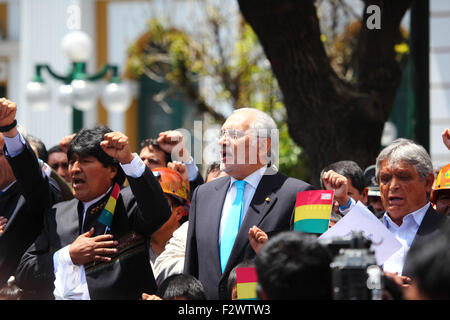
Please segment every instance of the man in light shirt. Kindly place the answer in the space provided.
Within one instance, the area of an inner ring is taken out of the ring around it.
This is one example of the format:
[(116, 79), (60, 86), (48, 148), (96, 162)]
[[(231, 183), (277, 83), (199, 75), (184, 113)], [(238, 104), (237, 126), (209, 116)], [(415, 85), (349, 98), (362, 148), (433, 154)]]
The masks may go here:
[[(434, 178), (432, 162), (428, 154), (424, 148), (410, 140), (401, 138), (396, 140), (382, 150), (376, 159), (376, 175), (380, 188), (381, 199), (386, 210), (380, 221), (391, 231), (402, 245), (400, 249), (384, 262), (383, 269), (389, 275), (398, 275), (401, 281), (410, 281), (407, 267), (404, 263), (406, 255), (411, 246), (420, 241), (425, 241), (428, 237), (436, 232), (446, 217), (437, 213), (430, 204), (429, 198)], [(344, 215), (354, 207), (355, 200), (348, 196), (346, 191), (347, 185), (345, 179), (331, 170), (323, 175), (324, 183), (330, 184), (335, 190), (335, 198), (339, 203), (339, 208)]]
[[(75, 199), (62, 202), (52, 207), (44, 216), (44, 227), (41, 234), (23, 257), (16, 274), (17, 283), (24, 289), (37, 291), (37, 298), (76, 299), (83, 300), (108, 299), (139, 299), (143, 292), (152, 293), (156, 291), (156, 284), (149, 262), (149, 255), (147, 247), (148, 238), (167, 221), (170, 215), (170, 210), (159, 183), (137, 154), (132, 154), (129, 148), (128, 137), (119, 132), (112, 132), (108, 127), (98, 127), (91, 129), (83, 129), (74, 136), (68, 148), (69, 172)], [(105, 208), (112, 213), (111, 223), (104, 224), (100, 218)], [(122, 188), (114, 199), (111, 193), (124, 183), (126, 177), (131, 187)]]

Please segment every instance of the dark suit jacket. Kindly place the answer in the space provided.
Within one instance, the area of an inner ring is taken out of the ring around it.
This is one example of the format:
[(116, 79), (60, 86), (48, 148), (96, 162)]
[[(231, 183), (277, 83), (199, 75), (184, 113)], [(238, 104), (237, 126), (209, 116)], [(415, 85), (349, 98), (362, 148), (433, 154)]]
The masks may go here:
[[(430, 206), (425, 215), (421, 223), (414, 239), (411, 245), (410, 249), (416, 246), (421, 242), (426, 241), (438, 232), (439, 228), (441, 227), (444, 222), (448, 220), (448, 216), (444, 214), (441, 214), (437, 212)], [(408, 261), (407, 258), (403, 267), (402, 275), (412, 277), (412, 275), (408, 265)]]
[(190, 189), (189, 198), (192, 199), (192, 196), (196, 188), (200, 185), (204, 184), (204, 180), (199, 171), (197, 175), (197, 176), (193, 181), (189, 181)]
[(8, 220), (5, 230), (0, 236), (0, 287), (13, 274), (23, 254), (40, 233), (43, 223), (43, 213), (46, 208), (50, 208), (53, 204), (61, 200), (61, 193), (56, 183), (44, 175), (39, 165), (35, 154), (27, 142), (23, 152), (13, 158), (7, 156), (8, 161), (12, 168), (17, 181), (0, 198), (0, 216), (5, 216)]
[(237, 236), (223, 275), (220, 266), (219, 241), (219, 228), (223, 204), (230, 182), (229, 176), (216, 179), (209, 183), (199, 186), (194, 192), (190, 208), (184, 273), (191, 274), (200, 280), (205, 288), (207, 299), (227, 299), (227, 278), (232, 268), (244, 260), (254, 258), (255, 254), (248, 240), (248, 230), (255, 224), (271, 237), (274, 233), (291, 229), (297, 192), (313, 189), (311, 185), (299, 180), (287, 177), (279, 173), (271, 175), (264, 175), (258, 186)]
[[(159, 184), (146, 166), (143, 177), (135, 179), (127, 176), (131, 188), (122, 189), (117, 201), (110, 233), (114, 234), (114, 239), (119, 241), (119, 252), (112, 257), (112, 261), (108, 263), (90, 263), (85, 265), (86, 278), (91, 299), (129, 299), (136, 300), (140, 299), (143, 292), (152, 293), (156, 292), (156, 285), (149, 261), (148, 240), (152, 233), (161, 227), (170, 216), (170, 210), (166, 199)], [(51, 208), (45, 216), (44, 227), (43, 231), (23, 257), (17, 270), (16, 278), (17, 282), (22, 288), (35, 291), (38, 295), (33, 298), (51, 299), (54, 288), (53, 256), (54, 252), (72, 243), (80, 234), (88, 231), (93, 226), (95, 230), (94, 236), (104, 234), (106, 226), (97, 221), (110, 195), (108, 194), (89, 207), (86, 213), (84, 225), (82, 225), (83, 204), (76, 199), (59, 203)]]

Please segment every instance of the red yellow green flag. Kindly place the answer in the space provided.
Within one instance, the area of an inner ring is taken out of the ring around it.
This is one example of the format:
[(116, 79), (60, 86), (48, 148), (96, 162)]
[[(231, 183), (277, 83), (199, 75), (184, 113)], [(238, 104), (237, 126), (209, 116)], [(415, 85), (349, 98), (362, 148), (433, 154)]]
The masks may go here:
[(111, 228), (113, 216), (114, 215), (117, 199), (120, 192), (120, 188), (118, 184), (116, 182), (108, 200), (99, 218), (98, 217), (98, 221), (110, 228)]
[(298, 192), (296, 200), (294, 223), (294, 230), (309, 233), (314, 233), (321, 234), (327, 231), (333, 203), (334, 190), (311, 190), (311, 191)]

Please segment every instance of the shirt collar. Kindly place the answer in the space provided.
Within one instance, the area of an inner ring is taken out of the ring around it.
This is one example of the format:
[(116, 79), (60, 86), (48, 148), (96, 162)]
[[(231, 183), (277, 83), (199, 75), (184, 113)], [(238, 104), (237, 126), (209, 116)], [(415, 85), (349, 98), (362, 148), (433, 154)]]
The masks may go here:
[(84, 212), (86, 212), (86, 211), (90, 206), (98, 201), (102, 198), (107, 194), (108, 194), (112, 187), (112, 185), (107, 191), (107, 192), (96, 198), (88, 202), (82, 202), (84, 207)]
[[(265, 172), (267, 168), (268, 167), (264, 166), (259, 169), (255, 171), (251, 174), (245, 178), (243, 180), (247, 182), (247, 184), (251, 185), (254, 189), (256, 189)], [(230, 189), (235, 181), (237, 181), (238, 180), (230, 176), (231, 180), (230, 179), (230, 184), (229, 189)]]
[(15, 184), (16, 181), (14, 181), (6, 187), (4, 189), (0, 190), (1, 191), (4, 193)]
[[(415, 211), (404, 216), (402, 220), (403, 222), (407, 219), (409, 219), (415, 222), (417, 226), (421, 226), (420, 225), (425, 215), (429, 208), (431, 202), (427, 202), (427, 204)], [(383, 216), (383, 220), (386, 226), (394, 226), (398, 227), (398, 225), (394, 223), (388, 214), (387, 210)]]

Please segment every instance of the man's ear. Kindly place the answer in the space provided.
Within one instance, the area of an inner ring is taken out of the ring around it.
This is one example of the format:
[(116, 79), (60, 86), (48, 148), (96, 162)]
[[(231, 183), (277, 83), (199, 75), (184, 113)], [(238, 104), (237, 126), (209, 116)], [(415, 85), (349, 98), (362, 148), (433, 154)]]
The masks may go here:
[(362, 192), (363, 200), (365, 205), (367, 205), (368, 201), (368, 187), (365, 187)]
[(433, 173), (430, 173), (425, 179), (426, 183), (425, 188), (426, 186), (426, 192), (429, 193), (431, 192), (433, 185), (434, 181), (434, 177), (435, 178)]
[(111, 180), (114, 180), (115, 176), (116, 177), (118, 173), (118, 168), (115, 166), (112, 165), (108, 168), (110, 168), (110, 176)]
[(184, 208), (183, 206), (179, 206), (174, 209), (175, 220), (176, 219), (178, 221), (183, 217), (184, 213)]
[(264, 139), (265, 143), (265, 149), (267, 154), (269, 153), (271, 146), (271, 140), (270, 138), (266, 138)]
[(271, 139), (269, 138), (259, 138), (258, 141), (258, 153), (260, 158), (259, 160), (263, 163), (267, 162), (269, 161), (269, 157), (271, 157), (270, 149), (271, 147)]

